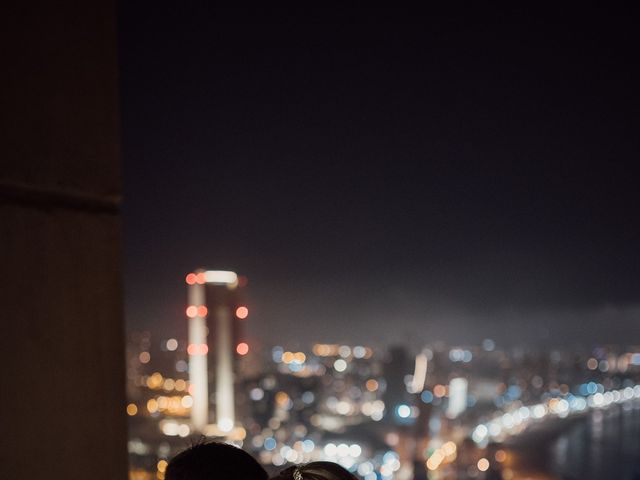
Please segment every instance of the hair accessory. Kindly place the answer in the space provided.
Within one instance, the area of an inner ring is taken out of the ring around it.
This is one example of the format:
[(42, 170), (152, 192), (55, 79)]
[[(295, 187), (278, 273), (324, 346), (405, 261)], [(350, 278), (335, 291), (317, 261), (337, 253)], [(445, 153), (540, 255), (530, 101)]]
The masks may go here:
[(293, 472), (293, 479), (296, 480), (303, 480), (303, 477), (301, 472), (299, 468), (296, 467)]

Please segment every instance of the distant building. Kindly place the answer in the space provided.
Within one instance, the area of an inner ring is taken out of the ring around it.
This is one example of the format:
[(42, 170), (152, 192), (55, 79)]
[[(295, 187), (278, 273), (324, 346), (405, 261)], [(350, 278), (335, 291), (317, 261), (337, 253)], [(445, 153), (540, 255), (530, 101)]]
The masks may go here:
[[(189, 338), (188, 343), (190, 392), (193, 398), (191, 414), (192, 425), (195, 430), (209, 434), (225, 435), (232, 431), (236, 425), (234, 394), (234, 359), (236, 355), (246, 355), (250, 347), (243, 341), (239, 322), (248, 316), (248, 308), (240, 302), (239, 281), (236, 272), (198, 270), (186, 276), (189, 304), (186, 311), (189, 322)], [(210, 391), (214, 391), (215, 405), (215, 425), (210, 425)]]
[[(411, 396), (408, 392), (405, 380), (413, 371), (413, 360), (404, 346), (394, 346), (389, 349), (389, 358), (384, 370), (387, 386), (384, 396), (384, 402), (390, 412), (395, 412), (401, 406), (406, 406), (411, 404)], [(398, 421), (398, 415), (386, 415), (387, 421), (394, 422)]]

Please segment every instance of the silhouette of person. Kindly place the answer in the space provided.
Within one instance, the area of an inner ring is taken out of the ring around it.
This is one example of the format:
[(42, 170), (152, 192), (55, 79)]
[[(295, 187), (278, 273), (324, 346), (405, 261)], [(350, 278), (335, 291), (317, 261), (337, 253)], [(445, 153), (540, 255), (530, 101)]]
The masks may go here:
[(199, 443), (176, 455), (169, 463), (166, 470), (165, 480), (267, 480), (269, 475), (260, 464), (251, 456), (239, 448), (227, 444), (214, 442)]
[(317, 461), (306, 464), (290, 467), (282, 471), (276, 476), (270, 480), (358, 480), (355, 476), (339, 465), (335, 463), (322, 461)]

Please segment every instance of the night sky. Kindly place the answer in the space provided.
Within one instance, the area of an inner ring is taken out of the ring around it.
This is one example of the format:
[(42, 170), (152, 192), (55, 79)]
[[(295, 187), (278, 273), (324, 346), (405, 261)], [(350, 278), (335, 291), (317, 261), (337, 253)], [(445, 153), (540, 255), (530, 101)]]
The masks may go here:
[(580, 11), (474, 10), (417, 12), (376, 10), (279, 11), (230, 11), (143, 2), (122, 2), (120, 9), (122, 148), (125, 171), (125, 276), (126, 314), (129, 328), (148, 328), (166, 335), (186, 337), (184, 275), (195, 268), (231, 269), (248, 276), (251, 335), (264, 345), (320, 340), (365, 343), (477, 342), (489, 336), (503, 343), (590, 344), (596, 342), (640, 343), (640, 178), (635, 171), (639, 156), (638, 16), (632, 12), (605, 10)]

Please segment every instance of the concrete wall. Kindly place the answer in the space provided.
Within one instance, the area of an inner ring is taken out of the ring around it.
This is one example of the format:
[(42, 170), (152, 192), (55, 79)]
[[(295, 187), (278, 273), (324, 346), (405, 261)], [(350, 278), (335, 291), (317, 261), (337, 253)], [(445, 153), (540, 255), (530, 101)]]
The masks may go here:
[(125, 479), (127, 467), (124, 380), (124, 330), (121, 287), (120, 168), (119, 164), (115, 8), (114, 1), (98, 2), (30, 2), (3, 12), (2, 148), (0, 161), (0, 478), (63, 479)]

